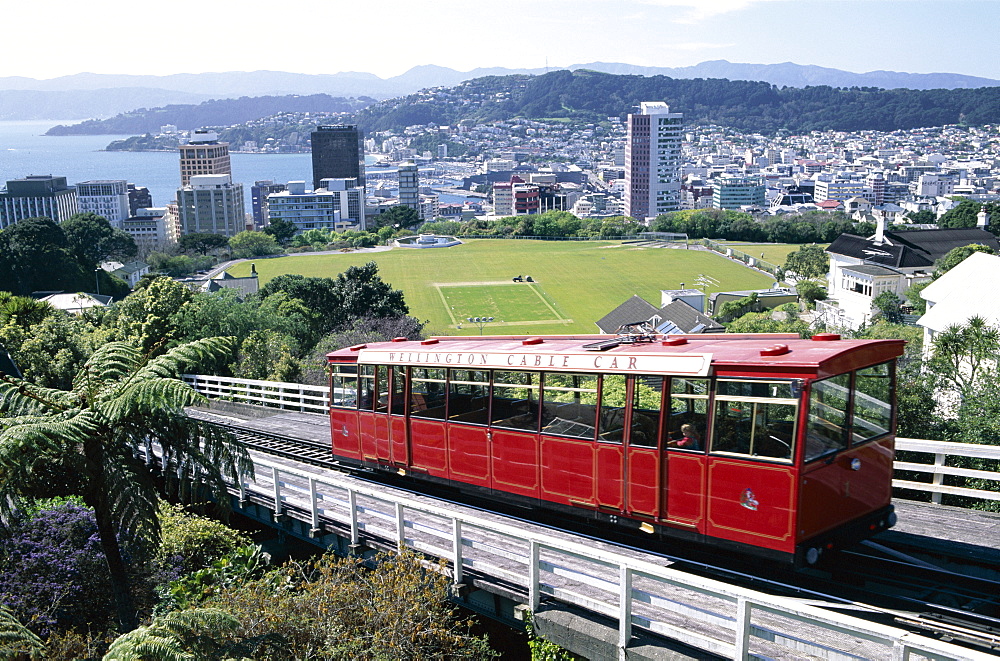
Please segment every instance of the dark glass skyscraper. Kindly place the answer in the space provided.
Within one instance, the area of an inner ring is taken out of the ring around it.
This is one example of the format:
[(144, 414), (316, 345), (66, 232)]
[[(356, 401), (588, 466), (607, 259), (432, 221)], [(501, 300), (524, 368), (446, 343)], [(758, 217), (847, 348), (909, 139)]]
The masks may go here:
[(358, 127), (353, 125), (318, 126), (311, 136), (313, 179), (314, 189), (320, 188), (322, 179), (331, 178), (340, 179), (355, 178), (360, 186), (365, 188), (364, 145), (364, 134)]

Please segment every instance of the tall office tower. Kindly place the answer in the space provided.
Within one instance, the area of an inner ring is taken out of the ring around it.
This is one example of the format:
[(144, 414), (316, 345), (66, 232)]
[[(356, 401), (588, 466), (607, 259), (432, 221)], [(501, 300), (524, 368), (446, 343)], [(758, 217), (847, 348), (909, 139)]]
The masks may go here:
[(46, 217), (60, 223), (78, 212), (78, 199), (75, 187), (67, 187), (67, 178), (48, 175), (30, 175), (25, 178), (7, 181), (6, 189), (0, 192), (0, 231), (23, 219), (38, 217)]
[(189, 185), (192, 176), (204, 175), (231, 174), (231, 166), (228, 143), (219, 143), (217, 134), (213, 131), (202, 129), (193, 132), (189, 142), (179, 146), (181, 183), (182, 188)]
[(420, 204), (418, 166), (412, 162), (407, 162), (399, 165), (398, 170), (398, 182), (399, 204), (419, 211)]
[(317, 130), (311, 133), (312, 164), (314, 190), (322, 187), (321, 180), (327, 178), (345, 179), (350, 178), (356, 179), (360, 187), (365, 188), (365, 156), (363, 132), (355, 125), (327, 125), (317, 127)]
[(267, 203), (267, 199), (268, 195), (286, 190), (286, 184), (276, 183), (271, 180), (261, 180), (255, 182), (251, 189), (251, 204), (254, 227), (259, 229), (264, 227), (267, 223), (268, 218)]
[(131, 217), (137, 215), (139, 209), (153, 207), (153, 203), (151, 195), (147, 187), (136, 186), (134, 183), (128, 183), (127, 187), (129, 202), (129, 213)]
[(680, 168), (682, 113), (669, 113), (669, 106), (662, 102), (640, 102), (640, 114), (628, 114), (625, 153), (625, 214), (639, 220), (680, 209), (681, 166)]
[(76, 183), (79, 213), (91, 212), (106, 219), (116, 228), (122, 228), (122, 222), (130, 216), (130, 209), (128, 188), (126, 180), (94, 180)]
[(189, 185), (183, 187), (177, 191), (177, 201), (183, 234), (200, 233), (210, 233), (232, 236), (246, 229), (246, 220), (244, 208), (243, 189), (241, 184), (233, 184), (229, 174), (217, 174), (213, 175), (195, 175), (191, 177)]

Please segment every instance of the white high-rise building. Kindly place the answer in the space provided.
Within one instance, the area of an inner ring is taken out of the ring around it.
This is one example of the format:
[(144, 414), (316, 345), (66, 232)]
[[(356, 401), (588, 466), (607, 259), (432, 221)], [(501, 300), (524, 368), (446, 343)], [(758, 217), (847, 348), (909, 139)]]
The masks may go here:
[(113, 227), (121, 228), (123, 221), (130, 217), (129, 200), (127, 184), (126, 180), (95, 180), (76, 183), (79, 213), (91, 212), (108, 220)]
[(218, 136), (214, 131), (206, 129), (194, 130), (188, 143), (179, 145), (181, 184), (182, 188), (191, 184), (191, 177), (201, 175), (211, 175), (232, 174), (228, 143), (218, 141)]
[(398, 182), (399, 204), (411, 208), (418, 211), (420, 207), (419, 177), (418, 166), (412, 162), (406, 162), (398, 165)]
[(640, 102), (640, 113), (628, 115), (625, 149), (625, 214), (640, 220), (680, 209), (682, 113), (671, 113), (667, 104), (662, 102)]

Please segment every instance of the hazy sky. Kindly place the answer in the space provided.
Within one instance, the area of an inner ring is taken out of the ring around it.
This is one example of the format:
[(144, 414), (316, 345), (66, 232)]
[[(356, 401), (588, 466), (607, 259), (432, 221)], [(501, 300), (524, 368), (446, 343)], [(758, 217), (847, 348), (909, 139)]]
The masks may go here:
[(4, 35), (0, 42), (0, 75), (50, 78), (79, 72), (157, 74), (266, 69), (303, 73), (370, 72), (384, 78), (397, 75), (418, 64), (435, 64), (465, 71), (478, 67), (557, 67), (599, 61), (651, 66), (684, 66), (715, 59), (753, 63), (797, 62), (862, 72), (880, 69), (921, 73), (950, 72), (1000, 79), (1000, 57), (995, 56), (1000, 0), (503, 0), (373, 0), (317, 0), (289, 5), (273, 0), (129, 0), (47, 0), (43, 3), (9, 2), (3, 8)]

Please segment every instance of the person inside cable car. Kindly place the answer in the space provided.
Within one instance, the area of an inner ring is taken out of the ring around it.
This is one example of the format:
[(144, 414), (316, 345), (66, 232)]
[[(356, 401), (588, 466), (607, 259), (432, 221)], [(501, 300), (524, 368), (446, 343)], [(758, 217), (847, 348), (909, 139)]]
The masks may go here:
[(682, 425), (680, 431), (683, 437), (679, 439), (671, 439), (667, 441), (667, 446), (681, 449), (692, 450), (701, 450), (701, 439), (693, 425), (687, 423)]

